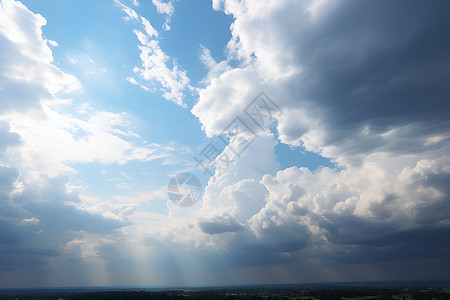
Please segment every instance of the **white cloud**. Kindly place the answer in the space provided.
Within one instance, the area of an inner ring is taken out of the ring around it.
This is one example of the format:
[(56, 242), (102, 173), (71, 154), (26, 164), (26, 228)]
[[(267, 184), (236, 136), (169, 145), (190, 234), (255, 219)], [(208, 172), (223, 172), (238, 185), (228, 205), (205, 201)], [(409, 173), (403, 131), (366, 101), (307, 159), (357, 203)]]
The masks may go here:
[[(84, 189), (69, 184), (69, 177), (60, 172), (73, 172), (69, 165), (92, 162), (123, 164), (131, 160), (147, 161), (166, 156), (170, 150), (160, 145), (147, 143), (133, 131), (124, 114), (95, 110), (88, 102), (78, 106), (70, 99), (65, 99), (67, 93), (81, 88), (81, 84), (74, 76), (64, 73), (52, 64), (53, 56), (48, 44), (56, 45), (42, 38), (42, 27), (47, 23), (43, 17), (32, 13), (22, 3), (8, 0), (0, 3), (0, 64), (2, 71), (0, 75), (2, 86), (0, 90), (0, 221), (1, 225), (0, 240), (3, 246), (0, 264), (34, 265), (48, 263), (49, 259), (55, 260), (64, 254), (63, 246), (77, 240), (85, 242), (88, 237), (101, 236), (100, 240), (126, 224), (127, 214), (134, 206), (114, 203), (95, 203), (91, 206), (85, 204), (80, 195)], [(82, 250), (81, 258), (95, 255), (96, 246)], [(87, 57), (86, 61), (94, 62)]]
[[(62, 72), (52, 64), (53, 58), (51, 50), (48, 45), (46, 40), (42, 39), (42, 26), (46, 24), (46, 20), (41, 15), (35, 14), (27, 10), (25, 6), (19, 2), (11, 1), (4, 1), (0, 7), (0, 34), (2, 37), (0, 43), (2, 50), (0, 57), (0, 63), (3, 71), (0, 77), (3, 87), (0, 91), (0, 111), (11, 110), (23, 110), (39, 107), (39, 99), (48, 98), (59, 92), (66, 93), (79, 89), (81, 86), (78, 80), (73, 76)], [(24, 22), (28, 22), (28, 27), (24, 28), (20, 26)], [(17, 90), (14, 94), (8, 93), (9, 90)]]
[[(139, 147), (132, 140), (128, 141), (127, 137), (131, 137), (139, 141), (139, 137), (134, 133), (127, 130), (128, 124), (124, 114), (118, 114), (106, 112), (94, 112), (84, 116), (85, 120), (69, 115), (59, 113), (43, 102), (43, 110), (46, 118), (37, 118), (33, 116), (18, 114), (8, 116), (11, 126), (21, 137), (23, 144), (19, 152), (21, 161), (26, 164), (32, 163), (33, 167), (47, 172), (64, 171), (71, 171), (67, 164), (87, 163), (96, 161), (105, 164), (117, 163), (123, 164), (131, 160), (147, 161), (168, 156), (167, 150), (161, 151), (151, 145)], [(128, 133), (119, 129), (125, 129)]]
[[(180, 208), (168, 200), (168, 217), (139, 210), (140, 205), (167, 199), (164, 188), (135, 195), (113, 196), (109, 201), (81, 196), (82, 189), (70, 185), (66, 176), (39, 174), (43, 172), (67, 170), (67, 164), (93, 162), (122, 164), (132, 160), (146, 161), (166, 155), (171, 150), (159, 145), (146, 145), (132, 130), (123, 114), (97, 111), (85, 104), (79, 107), (79, 115), (60, 113), (55, 93), (76, 89), (76, 80), (52, 65), (52, 54), (42, 36), (43, 17), (29, 13), (21, 4), (4, 1), (2, 20), (0, 63), (10, 69), (1, 75), (8, 88), (20, 86), (16, 94), (8, 94), (0, 109), (4, 119), (0, 124), (1, 156), (0, 177), (0, 208), (1, 241), (11, 242), (6, 253), (36, 253), (33, 261), (39, 263), (66, 255), (92, 262), (109, 263), (120, 270), (125, 263), (116, 258), (136, 255), (140, 271), (164, 256), (172, 262), (182, 250), (176, 275), (196, 260), (185, 259), (192, 250), (205, 261), (207, 253), (220, 254), (225, 262), (241, 266), (266, 264), (282, 273), (290, 271), (283, 263), (304, 272), (302, 263), (311, 261), (326, 274), (338, 261), (350, 264), (372, 264), (374, 269), (389, 257), (401, 257), (404, 262), (415, 264), (421, 256), (427, 264), (433, 259), (444, 266), (449, 242), (441, 237), (449, 234), (450, 168), (448, 130), (448, 91), (437, 83), (447, 82), (441, 64), (432, 57), (448, 55), (446, 38), (432, 51), (425, 47), (412, 47), (424, 38), (427, 42), (436, 26), (430, 23), (446, 20), (446, 9), (440, 9), (435, 18), (417, 18), (418, 5), (405, 12), (401, 4), (392, 3), (389, 11), (375, 2), (323, 3), (319, 1), (255, 1), (215, 0), (212, 6), (234, 16), (228, 59), (239, 62), (216, 62), (208, 49), (202, 48), (200, 56), (209, 71), (199, 92), (199, 101), (192, 110), (210, 137), (220, 134), (235, 117), (241, 117), (248, 103), (263, 89), (284, 111), (277, 117), (277, 135), (257, 129), (258, 138), (240, 155), (233, 152), (246, 141), (234, 138), (217, 160), (228, 159), (229, 165), (215, 174), (208, 183), (203, 200), (188, 208)], [(186, 74), (162, 51), (153, 27), (134, 11), (116, 1), (126, 14), (125, 20), (136, 22), (144, 29), (134, 31), (140, 43), (142, 66), (134, 69), (143, 79), (161, 84), (166, 99), (183, 106), (183, 90), (190, 87)], [(314, 171), (298, 166), (280, 170), (274, 147), (280, 142), (316, 152), (336, 161), (339, 168), (320, 168)], [(19, 29), (10, 10), (19, 10), (18, 16), (32, 20), (30, 28)], [(406, 28), (399, 25), (394, 12), (404, 11)], [(15, 258), (1, 254), (0, 264)], [(62, 78), (56, 86), (52, 81), (53, 76)], [(51, 75), (39, 78), (42, 69)], [(138, 84), (134, 78), (128, 77), (129, 83)], [(126, 181), (116, 188), (128, 188)], [(31, 90), (29, 94), (19, 95), (22, 90)], [(49, 243), (39, 243), (44, 237)]]
[(132, 77), (127, 77), (127, 79), (126, 77), (127, 81), (134, 85), (138, 85), (137, 81)]
[(56, 47), (60, 46), (59, 45), (56, 41), (52, 40), (48, 40), (48, 42), (51, 46)]
[(153, 4), (156, 6), (158, 13), (165, 14), (169, 15), (170, 16), (173, 14), (174, 10), (174, 8), (172, 4), (172, 1), (164, 2), (161, 0), (152, 0)]
[(158, 189), (149, 191), (147, 192), (139, 193), (138, 195), (134, 196), (126, 196), (120, 195), (112, 197), (117, 201), (121, 203), (140, 204), (158, 200), (165, 200), (167, 197), (167, 187), (165, 186)]
[[(161, 85), (164, 98), (177, 104), (184, 107), (186, 106), (183, 101), (185, 88), (193, 89), (190, 85), (190, 81), (186, 74), (186, 71), (180, 70), (175, 60), (171, 60), (169, 56), (160, 48), (159, 41), (151, 38), (158, 38), (158, 32), (152, 26), (148, 20), (143, 17), (138, 15), (135, 11), (124, 5), (117, 0), (115, 0), (116, 4), (121, 7), (123, 11), (127, 14), (129, 18), (134, 20), (141, 24), (145, 29), (145, 33), (138, 29), (133, 30), (141, 45), (137, 45), (141, 52), (140, 56), (142, 63), (142, 67), (136, 67), (132, 70), (139, 75), (145, 80), (153, 84), (157, 83)], [(147, 86), (141, 85), (141, 89), (149, 90)], [(160, 3), (161, 7), (167, 7)]]
[(139, 17), (136, 11), (127, 6), (123, 4), (118, 0), (114, 0), (115, 4), (121, 8), (123, 12), (125, 12), (127, 16), (126, 16), (122, 18), (126, 21), (134, 20), (132, 21), (138, 21), (139, 23)]
[[(48, 47), (46, 42), (42, 37), (42, 32), (41, 27), (46, 25), (46, 20), (41, 15), (30, 12), (26, 8), (22, 3), (11, 0), (3, 1), (0, 7), (2, 13), (0, 15), (0, 33), (7, 39), (14, 44), (22, 46), (19, 52), (23, 55), (38, 61), (51, 62), (53, 59), (51, 51)], [(31, 21), (28, 30), (26, 31), (20, 26), (20, 22), (28, 19)]]
[[(350, 260), (357, 263), (375, 263), (380, 261), (384, 245), (388, 245), (390, 255), (401, 255), (406, 259), (413, 258), (415, 253), (406, 254), (406, 249), (423, 248), (423, 255), (434, 255), (432, 249), (440, 244), (440, 238), (431, 236), (425, 245), (413, 238), (415, 234), (420, 235), (428, 230), (441, 230), (448, 233), (450, 207), (448, 203), (450, 192), (445, 183), (450, 177), (450, 161), (447, 155), (433, 160), (417, 158), (413, 160), (405, 157), (379, 155), (368, 160), (363, 167), (350, 167), (345, 170), (323, 168), (312, 172), (305, 168), (293, 167), (273, 173), (278, 168), (274, 152), (275, 140), (270, 136), (258, 138), (254, 145), (247, 148), (241, 157), (234, 156), (230, 167), (208, 183), (201, 208), (194, 213), (169, 205), (170, 213), (162, 228), (152, 232), (151, 236), (159, 236), (163, 241), (174, 237), (173, 243), (187, 245), (194, 243), (198, 248), (213, 249), (231, 256), (237, 265), (279, 264), (285, 262), (292, 262), (293, 258), (305, 259)], [(254, 166), (262, 167), (258, 172)]]
[(145, 31), (146, 32), (148, 37), (154, 37), (158, 38), (158, 33), (152, 26), (148, 20), (143, 17), (141, 17), (141, 21), (144, 27)]
[[(52, 53), (43, 37), (41, 27), (47, 23), (42, 16), (34, 14), (19, 2), (7, 1), (1, 6), (2, 12), (0, 26), (0, 32), (4, 38), (0, 42), (4, 46), (0, 60), (4, 72), (0, 78), (6, 85), (0, 90), (3, 114), (0, 118), (7, 121), (12, 131), (19, 135), (22, 142), (21, 146), (9, 157), (23, 166), (31, 166), (37, 170), (51, 173), (72, 170), (66, 165), (72, 163), (85, 163), (97, 161), (105, 164), (114, 163), (123, 164), (131, 160), (149, 161), (153, 159), (167, 156), (167, 152), (161, 152), (152, 146), (137, 146), (135, 142), (143, 143), (139, 136), (130, 130), (124, 114), (106, 112), (88, 111), (86, 105), (82, 105), (79, 110), (83, 117), (58, 112), (58, 105), (66, 103), (65, 109), (74, 106), (63, 99), (57, 97), (56, 93), (68, 93), (82, 86), (74, 76), (64, 73), (52, 64)], [(35, 112), (23, 113), (34, 108)], [(27, 24), (29, 28), (16, 24)], [(94, 62), (88, 56), (87, 61)]]
[(254, 69), (250, 67), (248, 68), (235, 68), (226, 72), (215, 78), (211, 78), (208, 86), (198, 91), (200, 100), (193, 108), (191, 112), (198, 117), (203, 126), (206, 133), (209, 137), (221, 134), (223, 131), (236, 117), (241, 115), (246, 107), (258, 94), (261, 90), (261, 83)]
[[(413, 237), (414, 233), (421, 234), (433, 228), (448, 232), (448, 202), (450, 191), (443, 184), (449, 176), (448, 106), (444, 100), (447, 94), (439, 60), (432, 59), (435, 50), (444, 58), (448, 43), (434, 50), (421, 48), (409, 62), (400, 54), (417, 49), (412, 46), (428, 37), (427, 30), (446, 19), (439, 8), (434, 11), (440, 21), (424, 18), (418, 26), (397, 28), (396, 21), (403, 9), (400, 3), (391, 6), (389, 17), (383, 16), (383, 27), (373, 11), (385, 11), (385, 4), (363, 4), (317, 1), (213, 1), (213, 8), (234, 16), (231, 28), (232, 38), (228, 45), (229, 56), (219, 72), (210, 71), (204, 82), (206, 86), (199, 90), (199, 101), (191, 111), (199, 118), (208, 137), (219, 135), (234, 118), (242, 116), (244, 109), (262, 89), (284, 110), (276, 119), (280, 142), (318, 153), (337, 162), (339, 169), (322, 168), (312, 172), (304, 168), (294, 167), (258, 178), (249, 174), (235, 181), (236, 174), (253, 170), (261, 164), (252, 161), (239, 160), (232, 166), (240, 171), (227, 171), (218, 181), (210, 181), (204, 196), (204, 221), (198, 221), (206, 234), (224, 232), (207, 238), (192, 234), (202, 245), (221, 245), (216, 249), (227, 249), (238, 254), (244, 252), (267, 261), (278, 263), (285, 261), (284, 252), (298, 258), (300, 251), (309, 257), (370, 262), (381, 260), (381, 250), (370, 246), (388, 244), (392, 255), (398, 255), (406, 250), (392, 238), (397, 237), (410, 247), (421, 249), (430, 255), (439, 242), (429, 237), (429, 250)], [(437, 81), (425, 83), (422, 75), (409, 73), (406, 65), (429, 70)], [(207, 48), (202, 48), (200, 58), (211, 71), (218, 66)], [(401, 17), (415, 21), (423, 10), (417, 2), (413, 10)], [(266, 157), (258, 157), (258, 150), (249, 148), (248, 157), (257, 156), (259, 162), (272, 161)], [(230, 60), (238, 60), (239, 66), (234, 68), (225, 67)], [(225, 229), (229, 226), (240, 229), (233, 233)], [(442, 93), (430, 100), (436, 89)], [(272, 146), (266, 142), (260, 149)], [(214, 230), (214, 219), (218, 227)]]
[(118, 0), (114, 0), (117, 6), (121, 8), (123, 12), (125, 12), (127, 16), (123, 18), (126, 21), (133, 21), (141, 24), (143, 27), (149, 38), (150, 37), (154, 37), (152, 36), (158, 37), (158, 33), (153, 27), (147, 19), (141, 16), (134, 10), (127, 6), (123, 4)]
[(166, 20), (163, 26), (164, 29), (166, 30), (170, 30), (170, 19), (174, 12), (174, 8), (172, 4), (172, 1), (164, 2), (161, 0), (152, 0), (153, 4), (156, 6), (157, 10), (158, 13), (162, 14), (166, 14)]
[(231, 68), (226, 60), (221, 62), (217, 63), (211, 55), (210, 50), (205, 47), (202, 45), (200, 45), (201, 50), (199, 58), (208, 70), (208, 73), (206, 77), (201, 81), (201, 83), (206, 84), (210, 84), (211, 80), (215, 78), (217, 78), (222, 74), (231, 69)]
[(5, 152), (8, 148), (12, 147), (21, 145), (21, 140), (20, 135), (14, 132), (11, 132), (10, 125), (9, 123), (4, 121), (0, 121), (0, 153)]
[[(242, 111), (242, 102), (253, 97), (261, 90), (271, 95), (286, 113), (278, 118), (278, 128), (281, 141), (293, 145), (302, 145), (307, 149), (338, 160), (344, 165), (351, 163), (353, 156), (358, 164), (362, 159), (354, 154), (381, 150), (390, 152), (399, 147), (400, 132), (408, 134), (404, 138), (408, 145), (419, 144), (432, 145), (426, 141), (436, 140), (435, 135), (445, 136), (444, 132), (419, 131), (419, 126), (435, 126), (423, 119), (426, 114), (422, 109), (411, 109), (411, 105), (420, 107), (424, 97), (408, 95), (407, 86), (420, 85), (426, 91), (443, 88), (435, 83), (428, 85), (421, 81), (421, 76), (408, 74), (400, 64), (396, 49), (409, 49), (408, 41), (399, 37), (419, 32), (419, 27), (401, 29), (394, 33), (385, 28), (379, 28), (377, 19), (369, 19), (361, 25), (369, 34), (362, 34), (362, 27), (355, 26), (348, 32), (342, 19), (346, 17), (345, 8), (350, 8), (345, 4), (332, 4), (321, 1), (270, 1), (263, 4), (256, 1), (213, 1), (214, 7), (234, 16), (235, 20), (231, 26), (232, 36), (229, 46), (230, 58), (240, 58), (241, 66), (218, 73), (215, 77), (209, 78), (207, 87), (199, 90), (200, 100), (192, 111), (200, 119), (208, 135), (219, 134), (225, 123), (229, 122)], [(397, 61), (397, 65), (386, 71), (385, 76), (398, 79), (379, 85), (368, 75), (364, 75), (359, 82), (354, 81), (353, 74), (368, 74), (378, 71), (383, 62), (372, 64), (379, 57), (374, 54), (387, 51), (389, 58)], [(440, 68), (431, 61), (418, 59), (411, 64), (430, 68)], [(208, 51), (203, 49), (202, 60), (211, 68), (216, 65)], [(390, 23), (401, 9), (398, 5), (394, 5), (389, 16)], [(350, 42), (353, 36), (365, 36), (355, 48)], [(422, 11), (416, 7), (407, 17), (414, 18)], [(373, 47), (381, 40), (387, 45), (384, 50)], [(352, 11), (367, 11), (367, 7), (358, 7), (352, 7)], [(325, 35), (336, 37), (325, 42), (319, 38)], [(426, 147), (410, 147), (418, 152), (426, 151)], [(341, 69), (341, 60), (350, 64), (347, 69)], [(297, 16), (296, 11), (307, 11), (307, 15)], [(395, 99), (393, 90), (404, 95)], [(442, 100), (436, 99), (437, 106), (443, 106)], [(370, 99), (370, 105), (360, 99)], [(428, 20), (421, 25), (426, 28)], [(396, 100), (394, 107), (388, 105)], [(376, 10), (379, 4), (372, 4)], [(415, 99), (407, 103), (405, 99)], [(433, 112), (440, 113), (437, 107)], [(403, 120), (408, 115), (410, 120)], [(350, 16), (356, 18), (356, 13)]]
[[(167, 100), (171, 101), (181, 106), (185, 106), (183, 100), (184, 96), (183, 92), (189, 85), (190, 80), (187, 76), (185, 71), (179, 70), (177, 65), (173, 60), (172, 63), (173, 67), (171, 69), (167, 64), (170, 58), (161, 49), (157, 40), (146, 41), (141, 36), (140, 40), (142, 44), (139, 48), (141, 52), (140, 56), (142, 63), (142, 68), (136, 67), (134, 68), (134, 72), (140, 75), (144, 79), (150, 82), (156, 82), (162, 85), (163, 91), (163, 97)], [(138, 37), (143, 33), (140, 32), (135, 32)]]

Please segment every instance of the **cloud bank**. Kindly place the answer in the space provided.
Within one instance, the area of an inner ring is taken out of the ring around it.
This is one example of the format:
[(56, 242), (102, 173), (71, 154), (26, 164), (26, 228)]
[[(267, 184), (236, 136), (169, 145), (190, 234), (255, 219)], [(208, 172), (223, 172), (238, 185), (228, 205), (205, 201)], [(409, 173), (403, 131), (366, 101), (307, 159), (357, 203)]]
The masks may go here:
[[(209, 221), (199, 220), (199, 229), (209, 237), (205, 243), (219, 245), (244, 264), (275, 264), (289, 262), (300, 265), (310, 260), (329, 267), (334, 263), (371, 264), (374, 269), (382, 269), (385, 261), (406, 262), (416, 266), (432, 259), (437, 274), (448, 276), (438, 262), (448, 263), (448, 243), (441, 238), (449, 233), (450, 194), (447, 185), (449, 173), (449, 93), (447, 72), (450, 44), (446, 38), (450, 25), (444, 12), (450, 8), (447, 2), (390, 1), (247, 1), (213, 0), (213, 7), (233, 16), (232, 37), (227, 46), (228, 59), (220, 64), (240, 63), (237, 67), (215, 73), (216, 63), (210, 64), (212, 78), (208, 77), (204, 88), (199, 91), (199, 100), (192, 110), (209, 136), (220, 135), (227, 124), (242, 113), (251, 100), (262, 90), (271, 96), (284, 112), (276, 118), (276, 132), (280, 142), (300, 150), (313, 151), (336, 162), (337, 169), (323, 168), (313, 171), (297, 166), (267, 174), (262, 173), (236, 178), (241, 174), (273, 160), (272, 154), (276, 141), (248, 147), (248, 157), (260, 156), (257, 161), (236, 158), (235, 171), (220, 175), (209, 183), (204, 196), (203, 213), (209, 215)], [(208, 51), (203, 51), (203, 59), (208, 63)], [(393, 272), (393, 277), (401, 275)]]

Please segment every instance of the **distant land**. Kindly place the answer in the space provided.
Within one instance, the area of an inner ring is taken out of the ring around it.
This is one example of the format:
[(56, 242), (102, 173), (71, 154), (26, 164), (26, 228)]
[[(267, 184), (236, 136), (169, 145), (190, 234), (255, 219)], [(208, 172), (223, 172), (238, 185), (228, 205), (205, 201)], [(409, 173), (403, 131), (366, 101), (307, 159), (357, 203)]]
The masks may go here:
[(428, 281), (424, 282), (414, 281), (401, 282), (401, 281), (393, 282), (361, 282), (321, 283), (243, 286), (217, 286), (195, 287), (78, 287), (33, 288), (21, 289), (0, 289), (0, 299), (46, 300), (51, 299), (57, 300), (88, 299), (119, 299), (123, 300), (140, 299), (271, 299), (326, 300), (331, 299), (348, 300), (352, 299), (359, 300), (381, 299), (404, 300), (443, 300), (450, 299), (450, 281)]

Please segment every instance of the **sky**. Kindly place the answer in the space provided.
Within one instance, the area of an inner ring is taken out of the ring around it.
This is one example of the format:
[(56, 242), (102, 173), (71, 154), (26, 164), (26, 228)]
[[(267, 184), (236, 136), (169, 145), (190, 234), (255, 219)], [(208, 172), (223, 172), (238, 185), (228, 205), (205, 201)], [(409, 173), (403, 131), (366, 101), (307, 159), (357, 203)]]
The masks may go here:
[(450, 279), (450, 25), (448, 1), (266, 0), (106, 0), (100, 1), (0, 0), (0, 288), (79, 286), (192, 286), (351, 281)]

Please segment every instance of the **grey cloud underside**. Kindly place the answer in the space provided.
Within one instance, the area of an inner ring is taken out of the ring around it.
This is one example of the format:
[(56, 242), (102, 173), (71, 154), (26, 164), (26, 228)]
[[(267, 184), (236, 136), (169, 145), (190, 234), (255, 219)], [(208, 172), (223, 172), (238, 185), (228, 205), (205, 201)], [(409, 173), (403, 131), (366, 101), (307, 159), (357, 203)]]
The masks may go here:
[[(450, 9), (450, 4), (446, 1), (436, 1), (432, 3), (420, 1), (344, 1), (330, 8), (324, 7), (323, 13), (316, 22), (295, 22), (297, 11), (292, 12), (288, 19), (298, 24), (297, 31), (289, 37), (295, 41), (288, 53), (294, 53), (295, 60), (302, 69), (302, 73), (290, 86), (289, 90), (293, 96), (291, 106), (301, 105), (312, 106), (320, 111), (320, 117), (327, 134), (324, 145), (344, 145), (350, 136), (359, 140), (357, 133), (367, 126), (372, 137), (368, 143), (352, 144), (354, 148), (347, 151), (373, 152), (387, 143), (379, 135), (396, 127), (415, 124), (423, 129), (409, 133), (409, 135), (427, 135), (427, 131), (448, 133), (450, 110), (449, 100), (450, 90), (449, 80), (450, 56), (450, 26), (446, 12)], [(402, 151), (401, 146), (390, 146), (391, 151)]]
[(199, 222), (199, 226), (204, 233), (212, 235), (215, 234), (220, 234), (230, 232), (230, 233), (234, 232), (238, 232), (244, 229), (243, 225), (238, 222), (237, 220), (232, 217), (228, 216), (221, 216), (211, 220), (203, 220)]
[[(209, 185), (205, 195), (208, 209), (213, 210), (211, 203), (227, 202), (230, 212), (244, 202), (257, 202), (264, 198), (264, 206), (253, 207), (252, 213), (241, 216), (236, 211), (231, 214), (246, 227), (234, 235), (214, 234), (227, 240), (226, 247), (237, 264), (275, 264), (320, 259), (328, 262), (350, 264), (413, 263), (431, 274), (431, 268), (423, 268), (426, 259), (448, 264), (449, 243), (445, 238), (450, 232), (450, 162), (448, 158), (450, 151), (450, 23), (448, 16), (450, 1), (325, 1), (313, 17), (306, 9), (314, 1), (289, 1), (267, 2), (267, 10), (256, 1), (244, 1), (241, 6), (232, 1), (224, 0), (221, 7), (236, 18), (232, 27), (234, 40), (238, 45), (234, 55), (249, 55), (240, 67), (223, 73), (200, 92), (200, 102), (192, 109), (212, 135), (224, 124), (241, 114), (239, 100), (255, 97), (262, 87), (284, 112), (278, 119), (278, 130), (281, 141), (293, 145), (299, 145), (335, 160), (340, 169), (330, 170), (325, 168), (310, 172), (297, 167), (281, 171), (274, 175), (261, 175), (262, 181), (244, 186), (232, 176), (224, 177), (217, 192)], [(440, 264), (435, 263), (436, 273), (449, 275)], [(238, 161), (243, 164), (258, 167), (259, 163)], [(265, 197), (255, 192), (267, 188)], [(267, 149), (261, 145), (252, 155)], [(217, 210), (218, 216), (224, 212), (222, 208)], [(217, 119), (209, 118), (215, 112)]]
[(20, 136), (16, 133), (10, 131), (10, 125), (9, 123), (4, 121), (0, 121), (0, 153), (4, 151), (8, 148), (11, 147), (18, 146), (22, 143), (21, 142)]
[(41, 183), (35, 186), (26, 184), (21, 195), (11, 196), (19, 176), (19, 171), (15, 168), (0, 166), (0, 186), (1, 190), (0, 199), (0, 225), (2, 229), (0, 233), (0, 249), (1, 257), (0, 266), (29, 266), (49, 263), (47, 259), (61, 255), (68, 242), (81, 236), (85, 232), (104, 236), (113, 233), (116, 228), (123, 227), (125, 223), (113, 220), (108, 220), (100, 215), (92, 214), (74, 207), (71, 203), (76, 203), (80, 201), (78, 191), (67, 190), (68, 177), (64, 176), (50, 177), (43, 175)]

